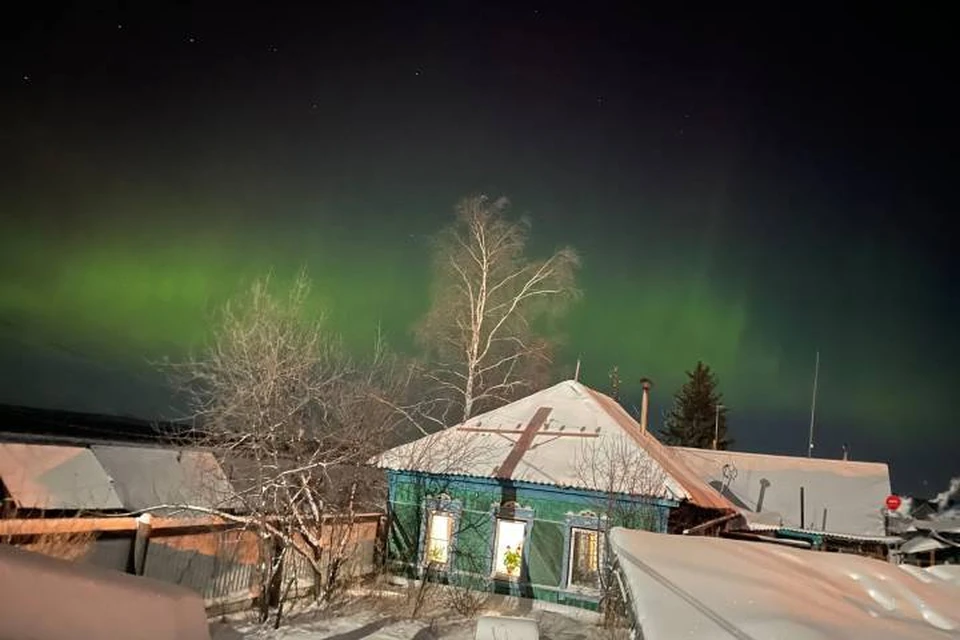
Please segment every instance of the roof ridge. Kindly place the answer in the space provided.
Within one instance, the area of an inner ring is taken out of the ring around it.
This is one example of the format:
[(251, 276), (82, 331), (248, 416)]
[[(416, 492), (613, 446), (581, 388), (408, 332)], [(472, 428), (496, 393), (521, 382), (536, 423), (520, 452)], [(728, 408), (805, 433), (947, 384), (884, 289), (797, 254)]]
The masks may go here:
[(875, 465), (889, 467), (889, 463), (881, 461), (853, 460), (847, 460), (832, 458), (798, 456), (779, 453), (769, 453), (748, 451), (730, 450), (722, 450), (704, 449), (696, 447), (669, 445), (664, 445), (673, 450), (677, 450), (687, 452), (705, 452), (710, 455), (723, 454), (754, 457), (759, 458), (781, 458), (793, 460), (805, 460), (811, 463), (822, 463), (852, 465)]

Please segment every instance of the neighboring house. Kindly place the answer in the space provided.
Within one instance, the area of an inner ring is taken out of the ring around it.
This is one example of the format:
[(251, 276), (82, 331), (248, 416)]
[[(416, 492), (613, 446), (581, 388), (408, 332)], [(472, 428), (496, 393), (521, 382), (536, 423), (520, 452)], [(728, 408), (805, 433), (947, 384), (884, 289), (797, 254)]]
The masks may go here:
[(902, 640), (928, 638), (955, 638), (960, 626), (960, 610), (957, 606), (959, 575), (948, 567), (921, 568), (889, 563), (848, 554), (823, 554), (776, 545), (699, 536), (665, 536), (617, 528), (610, 533), (612, 554), (624, 588), (636, 636), (649, 640), (710, 640), (718, 638), (801, 638), (805, 640)]
[(464, 580), (470, 586), (592, 608), (596, 606), (605, 545), (603, 534), (611, 525), (623, 523), (652, 531), (665, 532), (734, 512), (732, 504), (704, 483), (612, 399), (577, 382), (568, 380), (458, 425), (388, 451), (377, 459), (378, 466), (388, 469), (390, 527), (387, 560), (394, 569), (417, 575), (427, 568), (453, 581)]
[(0, 443), (0, 499), (4, 503), (0, 517), (18, 515), (62, 514), (86, 511), (108, 512), (122, 510), (124, 506), (115, 489), (113, 481), (90, 450), (82, 447), (9, 443)]
[(854, 550), (870, 555), (886, 556), (888, 547), (900, 540), (887, 532), (885, 501), (891, 490), (888, 466), (884, 463), (823, 459), (674, 447), (675, 454), (703, 480), (735, 504), (746, 521), (748, 530), (778, 537), (805, 541), (815, 548), (831, 550)]
[(896, 522), (892, 529), (905, 540), (897, 550), (902, 562), (922, 566), (927, 566), (947, 564), (960, 565), (960, 516), (948, 516), (939, 515), (926, 519), (914, 519)]
[(942, 565), (960, 565), (960, 509), (957, 505), (955, 496), (960, 486), (960, 480), (953, 479), (950, 490), (940, 494), (936, 500), (926, 500), (914, 497), (904, 497), (899, 508), (889, 513), (889, 531), (902, 537), (904, 541), (896, 550), (902, 562), (921, 566)]
[[(214, 456), (210, 452), (149, 447), (96, 445), (90, 447), (11, 443), (0, 443), (0, 496), (5, 515), (42, 516), (113, 512), (133, 512), (163, 505), (189, 505), (212, 509), (237, 510), (242, 508), (228, 479)], [(180, 509), (163, 509), (158, 514), (194, 517), (200, 514)]]

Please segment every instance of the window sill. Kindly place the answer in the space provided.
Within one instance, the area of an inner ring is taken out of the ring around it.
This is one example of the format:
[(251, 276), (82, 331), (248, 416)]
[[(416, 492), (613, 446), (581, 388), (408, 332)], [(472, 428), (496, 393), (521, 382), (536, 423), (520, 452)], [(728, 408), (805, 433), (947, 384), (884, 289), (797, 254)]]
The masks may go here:
[(521, 582), (521, 576), (515, 575), (501, 574), (497, 573), (492, 576), (492, 579), (497, 581), (513, 583)]
[(560, 590), (567, 595), (581, 597), (591, 599), (599, 600), (601, 596), (601, 591), (597, 588), (570, 586), (569, 585)]

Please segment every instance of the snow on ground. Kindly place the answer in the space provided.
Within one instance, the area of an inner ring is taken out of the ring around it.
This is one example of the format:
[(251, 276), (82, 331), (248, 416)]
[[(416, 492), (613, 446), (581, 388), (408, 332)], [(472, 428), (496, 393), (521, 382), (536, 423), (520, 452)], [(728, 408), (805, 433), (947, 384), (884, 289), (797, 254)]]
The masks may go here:
[[(311, 609), (293, 613), (278, 630), (274, 630), (270, 624), (262, 625), (251, 622), (249, 616), (243, 616), (226, 623), (215, 623), (211, 629), (211, 640), (473, 640), (476, 620), (462, 617), (443, 607), (427, 612), (419, 620), (410, 620), (406, 610), (396, 602), (387, 603), (373, 598), (356, 599), (338, 607), (336, 611), (322, 611)], [(540, 622), (540, 637), (544, 640), (590, 640), (612, 637), (597, 626), (595, 615), (555, 606), (548, 610), (541, 609), (538, 603), (514, 599), (494, 603), (483, 613), (487, 615), (508, 615), (534, 618)]]

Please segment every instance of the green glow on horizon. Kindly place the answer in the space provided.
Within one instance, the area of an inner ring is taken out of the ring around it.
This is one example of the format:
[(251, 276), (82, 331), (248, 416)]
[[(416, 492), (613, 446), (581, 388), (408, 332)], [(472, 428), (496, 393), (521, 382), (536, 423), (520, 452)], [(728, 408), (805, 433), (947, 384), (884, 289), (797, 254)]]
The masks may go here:
[[(105, 225), (62, 234), (55, 239), (39, 230), (16, 229), (0, 240), (0, 249), (13, 277), (0, 278), (0, 317), (12, 319), (12, 330), (37, 342), (50, 341), (77, 344), (97, 358), (139, 363), (164, 356), (175, 357), (204, 343), (212, 310), (250, 279), (272, 269), (279, 285), (303, 265), (313, 281), (315, 312), (328, 314), (331, 325), (356, 349), (371, 344), (376, 326), (381, 323), (390, 341), (401, 349), (410, 348), (410, 329), (428, 304), (428, 256), (426, 244), (404, 232), (402, 220), (357, 232), (357, 225), (335, 225), (329, 216), (300, 221), (300, 228), (259, 229), (249, 225), (207, 224), (202, 228), (189, 225), (190, 216), (180, 216), (180, 222), (140, 229)], [(741, 282), (705, 278), (702, 272), (682, 266), (696, 261), (678, 255), (676, 268), (634, 268), (622, 257), (586, 254), (581, 282), (586, 295), (563, 325), (567, 336), (559, 369), (569, 369), (579, 354), (583, 357), (585, 382), (605, 391), (610, 367), (619, 365), (625, 393), (633, 392), (641, 376), (653, 377), (660, 402), (666, 402), (698, 359), (707, 362), (720, 377), (721, 390), (734, 410), (805, 412), (809, 406), (813, 356), (783, 347), (795, 329), (770, 302), (751, 296)], [(837, 319), (838, 333), (824, 349), (820, 405), (821, 419), (868, 424), (886, 437), (910, 437), (933, 430), (946, 412), (942, 383), (917, 364), (911, 346), (888, 347), (883, 355), (892, 366), (874, 366), (870, 354), (877, 349), (857, 317)], [(893, 318), (874, 327), (883, 341), (900, 329)], [(893, 391), (904, 370), (910, 379), (908, 400)]]

